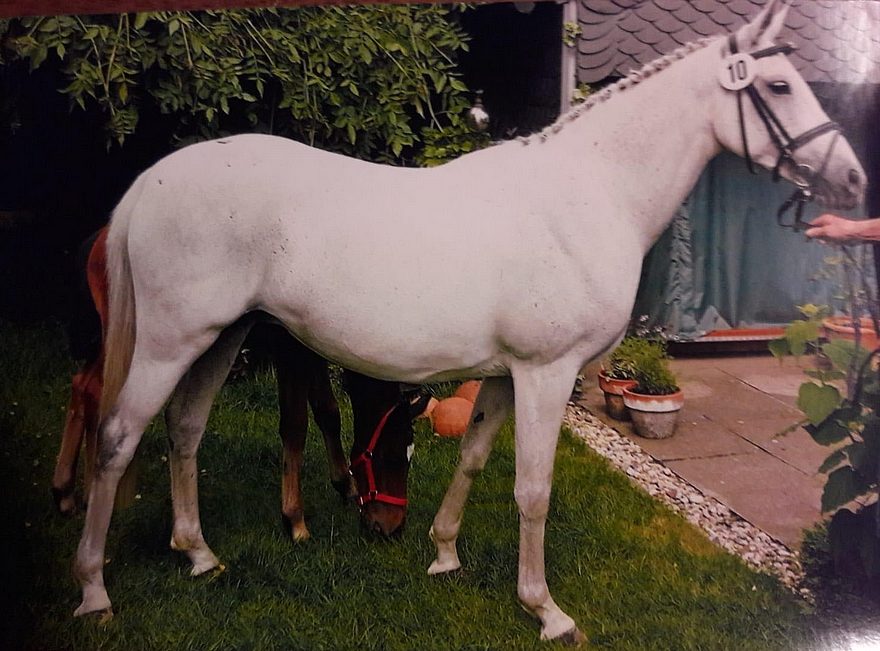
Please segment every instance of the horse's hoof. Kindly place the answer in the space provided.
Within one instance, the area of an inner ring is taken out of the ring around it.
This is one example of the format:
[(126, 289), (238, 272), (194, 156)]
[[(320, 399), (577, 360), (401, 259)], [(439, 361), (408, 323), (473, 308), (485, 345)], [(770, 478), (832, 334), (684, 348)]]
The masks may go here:
[(77, 506), (73, 490), (65, 489), (60, 489), (53, 486), (51, 490), (54, 502), (58, 513), (64, 516), (71, 516), (76, 512)]
[(222, 562), (205, 569), (200, 569), (195, 566), (191, 569), (190, 575), (193, 577), (205, 577), (206, 580), (211, 581), (219, 577), (226, 571), (226, 566)]
[(108, 605), (102, 608), (90, 608), (84, 601), (74, 612), (74, 617), (83, 617), (87, 616), (94, 619), (99, 625), (103, 625), (109, 622), (113, 617), (113, 613), (112, 606)]
[(293, 527), (291, 531), (291, 537), (294, 543), (299, 543), (307, 541), (311, 538), (310, 533), (304, 523), (303, 523), (301, 527)]
[(428, 575), (435, 575), (453, 572), (461, 569), (461, 564), (458, 559), (445, 561), (441, 562), (439, 559), (432, 562), (427, 571)]
[(294, 520), (282, 512), (282, 525), (285, 535), (289, 536), (294, 543), (304, 542), (310, 539), (310, 534), (306, 525), (301, 516)]
[(566, 646), (575, 647), (581, 646), (587, 642), (586, 636), (575, 626), (564, 633), (551, 640), (560, 643)]
[(206, 576), (210, 579), (216, 578), (226, 570), (226, 566), (215, 559), (213, 561), (209, 561), (198, 563), (193, 563), (190, 573), (190, 577), (197, 577)]

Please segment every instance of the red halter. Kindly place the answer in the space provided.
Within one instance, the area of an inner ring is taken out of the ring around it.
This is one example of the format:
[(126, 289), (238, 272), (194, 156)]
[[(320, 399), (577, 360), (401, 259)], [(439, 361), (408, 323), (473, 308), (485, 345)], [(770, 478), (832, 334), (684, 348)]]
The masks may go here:
[(391, 407), (380, 420), (375, 429), (370, 441), (364, 451), (355, 459), (351, 462), (349, 472), (354, 478), (354, 468), (363, 465), (367, 486), (367, 492), (358, 494), (357, 502), (360, 508), (371, 502), (378, 502), (405, 507), (408, 499), (393, 496), (378, 491), (376, 484), (372, 461), (373, 453), (387, 420), (400, 403)]

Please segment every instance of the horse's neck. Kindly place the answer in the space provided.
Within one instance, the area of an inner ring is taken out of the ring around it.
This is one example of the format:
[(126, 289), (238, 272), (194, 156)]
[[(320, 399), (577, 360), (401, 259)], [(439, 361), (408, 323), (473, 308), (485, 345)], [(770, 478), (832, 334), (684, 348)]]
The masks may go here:
[(588, 192), (609, 192), (608, 204), (601, 207), (610, 211), (609, 219), (626, 220), (640, 235), (643, 252), (647, 252), (670, 222), (676, 211), (693, 187), (703, 169), (720, 148), (711, 126), (708, 102), (713, 91), (715, 60), (720, 56), (713, 45), (709, 45), (635, 85), (618, 92), (567, 127), (572, 133), (556, 136), (571, 148), (570, 157), (582, 161), (576, 166), (587, 176), (585, 186)]

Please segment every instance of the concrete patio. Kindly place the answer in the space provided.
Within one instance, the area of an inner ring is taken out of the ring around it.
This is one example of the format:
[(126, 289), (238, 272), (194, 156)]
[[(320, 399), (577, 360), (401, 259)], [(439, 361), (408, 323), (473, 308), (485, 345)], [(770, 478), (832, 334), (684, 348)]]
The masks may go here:
[(704, 493), (719, 500), (748, 521), (791, 548), (799, 548), (803, 530), (821, 520), (820, 500), (825, 477), (816, 471), (831, 450), (816, 444), (802, 428), (782, 433), (802, 418), (795, 404), (799, 385), (806, 379), (802, 368), (812, 360), (780, 362), (768, 355), (748, 356), (676, 359), (672, 364), (686, 397), (676, 433), (666, 440), (650, 440), (635, 435), (630, 424), (614, 420), (605, 414), (602, 392), (595, 386), (585, 387), (581, 404), (606, 423), (641, 446), (647, 452)]

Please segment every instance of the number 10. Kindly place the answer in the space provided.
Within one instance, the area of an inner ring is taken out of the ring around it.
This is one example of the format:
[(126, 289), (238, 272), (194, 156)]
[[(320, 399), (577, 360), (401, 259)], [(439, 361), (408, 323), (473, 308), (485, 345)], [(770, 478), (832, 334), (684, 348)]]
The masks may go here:
[(741, 59), (728, 66), (732, 83), (736, 83), (738, 81), (743, 81), (747, 79), (747, 69), (746, 62)]

